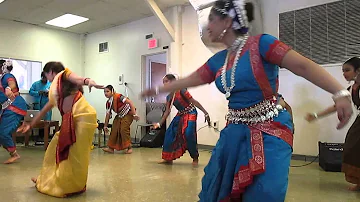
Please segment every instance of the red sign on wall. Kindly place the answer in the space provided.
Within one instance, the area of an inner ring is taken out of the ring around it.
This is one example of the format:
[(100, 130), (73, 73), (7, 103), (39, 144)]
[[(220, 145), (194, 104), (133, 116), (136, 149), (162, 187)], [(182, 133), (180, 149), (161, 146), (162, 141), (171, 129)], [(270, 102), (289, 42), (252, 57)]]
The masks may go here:
[(148, 42), (148, 49), (153, 49), (158, 47), (158, 39), (149, 39)]

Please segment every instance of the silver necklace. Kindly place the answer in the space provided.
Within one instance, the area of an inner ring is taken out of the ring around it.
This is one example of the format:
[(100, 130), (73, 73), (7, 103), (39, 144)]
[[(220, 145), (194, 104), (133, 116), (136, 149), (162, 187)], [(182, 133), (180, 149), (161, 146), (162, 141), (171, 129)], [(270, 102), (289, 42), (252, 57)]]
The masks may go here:
[[(228, 50), (228, 51), (224, 66), (223, 66), (221, 74), (221, 82), (222, 86), (225, 91), (225, 95), (227, 99), (231, 96), (231, 92), (235, 86), (235, 75), (237, 64), (240, 58), (242, 51), (242, 50), (245, 45), (248, 38), (247, 34), (245, 37), (240, 37), (235, 40), (233, 44)], [(230, 87), (227, 86), (227, 78), (226, 80), (227, 72), (227, 68), (229, 60), (230, 53), (231, 49), (233, 51), (237, 50), (235, 58), (233, 65), (231, 69), (230, 82)]]

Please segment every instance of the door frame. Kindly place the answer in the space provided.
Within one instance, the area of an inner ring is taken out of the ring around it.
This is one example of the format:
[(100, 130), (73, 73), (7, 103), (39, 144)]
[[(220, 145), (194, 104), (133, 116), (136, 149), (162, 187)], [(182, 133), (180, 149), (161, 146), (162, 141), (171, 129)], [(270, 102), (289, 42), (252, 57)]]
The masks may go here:
[[(170, 51), (168, 48), (167, 50), (163, 50), (148, 54), (141, 55), (141, 91), (147, 90), (148, 84), (147, 76), (150, 72), (146, 65), (146, 60), (148, 56), (151, 56), (165, 53), (166, 57), (166, 73), (170, 72), (169, 71), (171, 61), (170, 60)], [(141, 99), (141, 114), (140, 116), (145, 118), (146, 120), (146, 103), (148, 100), (148, 98), (143, 98), (145, 99)], [(143, 130), (141, 130), (141, 138), (143, 135)]]

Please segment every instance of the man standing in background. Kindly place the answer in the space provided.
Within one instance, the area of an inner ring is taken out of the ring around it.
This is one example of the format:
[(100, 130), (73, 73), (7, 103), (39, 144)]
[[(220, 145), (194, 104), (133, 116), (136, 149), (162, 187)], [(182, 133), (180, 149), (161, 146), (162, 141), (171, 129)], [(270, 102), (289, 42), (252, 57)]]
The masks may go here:
[[(34, 98), (34, 110), (41, 110), (48, 102), (48, 94), (50, 87), (51, 83), (47, 80), (44, 73), (42, 72), (41, 76), (41, 80), (37, 81), (38, 82), (33, 83), (29, 91), (30, 95)], [(36, 142), (36, 144), (42, 144), (44, 136), (44, 130), (40, 128), (39, 133), (39, 138)], [(44, 118), (45, 121), (51, 121), (52, 111), (50, 110), (46, 115)]]

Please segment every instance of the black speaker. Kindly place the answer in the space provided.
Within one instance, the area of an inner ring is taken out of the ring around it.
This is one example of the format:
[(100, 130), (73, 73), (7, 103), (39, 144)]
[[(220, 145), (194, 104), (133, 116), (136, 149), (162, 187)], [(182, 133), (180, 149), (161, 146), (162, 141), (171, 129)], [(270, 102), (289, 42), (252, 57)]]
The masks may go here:
[(323, 170), (331, 172), (341, 172), (342, 162), (343, 148), (343, 144), (339, 143), (326, 143), (318, 142), (319, 150), (319, 165)]
[(151, 130), (142, 138), (140, 142), (140, 146), (143, 147), (155, 148), (162, 147), (164, 142), (165, 134), (165, 130), (161, 129), (159, 130)]

